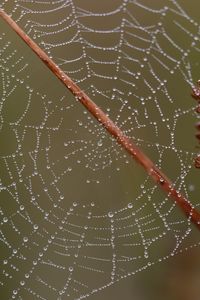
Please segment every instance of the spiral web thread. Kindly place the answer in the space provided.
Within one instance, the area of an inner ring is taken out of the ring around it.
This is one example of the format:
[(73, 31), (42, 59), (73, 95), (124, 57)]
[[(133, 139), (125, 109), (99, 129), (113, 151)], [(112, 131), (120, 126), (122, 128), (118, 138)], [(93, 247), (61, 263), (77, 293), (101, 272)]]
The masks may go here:
[[(0, 33), (1, 95), (1, 138), (5, 144), (0, 153), (0, 167), (2, 176), (0, 181), (1, 225), (1, 234), (3, 265), (0, 282), (3, 290), (9, 299), (81, 299), (86, 298), (129, 276), (133, 275), (186, 249), (199, 245), (199, 241), (185, 244), (194, 231), (190, 221), (178, 213), (176, 206), (154, 186), (148, 176), (141, 175), (140, 183), (135, 185), (135, 195), (129, 198), (127, 203), (120, 203), (120, 207), (104, 208), (101, 213), (101, 205), (92, 194), (88, 201), (76, 197), (68, 193), (71, 177), (78, 177), (82, 185), (93, 191), (100, 186), (103, 190), (105, 182), (131, 164), (133, 169), (138, 170), (134, 164), (86, 111), (82, 109), (77, 117), (78, 103), (67, 98), (64, 92), (53, 100), (46, 86), (41, 89), (31, 82), (31, 66), (26, 57), (22, 57), (5, 32)], [(148, 1), (116, 1), (94, 4), (90, 1), (4, 1), (0, 4), (48, 54), (77, 83), (106, 111), (119, 127), (153, 158), (154, 162), (162, 169), (168, 167), (168, 157), (172, 156), (175, 169), (168, 170), (178, 191), (184, 193), (197, 209), (199, 205), (195, 196), (199, 189), (194, 177), (193, 159), (196, 154), (194, 143), (185, 142), (186, 136), (180, 138), (181, 129), (185, 130), (192, 124), (191, 120), (195, 118), (193, 102), (187, 96), (195, 81), (194, 77), (200, 50), (199, 24), (183, 10), (178, 1), (152, 1), (151, 6)], [(166, 241), (172, 243), (162, 251), (154, 251)], [(83, 170), (84, 176), (76, 175)], [(72, 185), (71, 190), (79, 188)]]

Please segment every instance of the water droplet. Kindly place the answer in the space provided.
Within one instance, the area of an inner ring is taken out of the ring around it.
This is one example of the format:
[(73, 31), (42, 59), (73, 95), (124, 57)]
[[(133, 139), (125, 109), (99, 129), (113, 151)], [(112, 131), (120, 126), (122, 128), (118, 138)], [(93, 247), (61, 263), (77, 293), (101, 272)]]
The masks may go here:
[(70, 273), (71, 272), (73, 271), (73, 267), (71, 265), (69, 268)]
[(103, 144), (102, 140), (99, 140), (98, 142), (98, 146), (101, 147)]
[(113, 212), (109, 212), (108, 215), (111, 219), (114, 215)]

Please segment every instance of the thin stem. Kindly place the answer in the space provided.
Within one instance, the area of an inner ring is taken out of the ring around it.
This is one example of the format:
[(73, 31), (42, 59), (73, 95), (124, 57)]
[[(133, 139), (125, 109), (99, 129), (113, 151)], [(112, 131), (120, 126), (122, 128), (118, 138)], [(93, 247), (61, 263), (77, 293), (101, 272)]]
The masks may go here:
[(19, 27), (13, 19), (2, 10), (0, 10), (0, 15), (5, 21), (21, 38), (43, 62), (53, 73), (70, 91), (85, 107), (106, 129), (127, 152), (141, 165), (152, 178), (167, 194), (180, 208), (185, 215), (200, 229), (200, 214), (189, 202), (186, 198), (177, 191), (171, 182), (164, 173), (156, 167), (152, 161), (135, 145), (133, 141), (128, 138), (122, 131), (89, 97), (71, 78), (64, 73), (44, 51)]

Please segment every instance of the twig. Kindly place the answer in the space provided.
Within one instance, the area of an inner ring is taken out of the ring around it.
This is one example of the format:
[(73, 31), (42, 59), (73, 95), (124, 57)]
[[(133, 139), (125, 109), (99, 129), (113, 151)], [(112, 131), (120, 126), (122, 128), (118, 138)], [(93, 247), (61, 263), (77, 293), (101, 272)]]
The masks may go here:
[(164, 173), (155, 166), (154, 164), (122, 131), (88, 96), (85, 92), (83, 92), (77, 84), (61, 70), (47, 54), (21, 29), (11, 17), (2, 10), (0, 10), (0, 15), (5, 21), (21, 38), (46, 65), (53, 73), (71, 92), (85, 107), (106, 129), (127, 152), (140, 164), (141, 164), (146, 171), (152, 178), (167, 194), (180, 208), (185, 215), (200, 229), (200, 214), (189, 202), (186, 198), (177, 191), (171, 182)]

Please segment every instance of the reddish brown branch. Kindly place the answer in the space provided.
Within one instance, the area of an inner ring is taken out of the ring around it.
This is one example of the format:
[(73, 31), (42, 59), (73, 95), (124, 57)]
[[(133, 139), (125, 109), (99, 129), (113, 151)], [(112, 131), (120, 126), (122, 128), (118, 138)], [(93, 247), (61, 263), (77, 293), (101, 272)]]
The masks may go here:
[(106, 129), (127, 152), (140, 164), (141, 164), (146, 171), (152, 178), (167, 194), (180, 208), (185, 215), (200, 229), (200, 213), (194, 209), (187, 199), (176, 190), (173, 186), (171, 182), (154, 164), (133, 142), (133, 141), (129, 139), (98, 106), (90, 99), (86, 93), (82, 91), (78, 85), (71, 80), (54, 62), (30, 37), (26, 35), (24, 31), (15, 23), (11, 17), (6, 14), (3, 10), (0, 10), (0, 15), (6, 22), (24, 41), (36, 54), (47, 66), (53, 73), (71, 92), (85, 107)]

